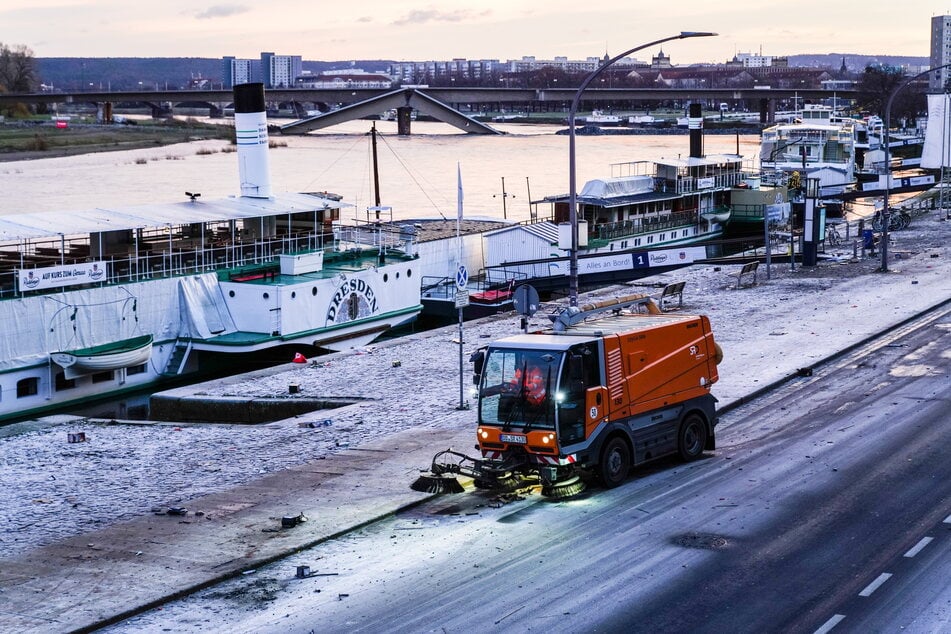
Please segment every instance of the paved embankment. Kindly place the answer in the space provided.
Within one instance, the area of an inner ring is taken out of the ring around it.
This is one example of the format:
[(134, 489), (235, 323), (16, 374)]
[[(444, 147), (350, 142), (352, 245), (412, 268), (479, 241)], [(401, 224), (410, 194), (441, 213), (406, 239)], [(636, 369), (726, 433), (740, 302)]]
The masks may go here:
[[(450, 446), (472, 454), (474, 412), (458, 410), (460, 385), (456, 326), (354, 351), (176, 390), (172, 396), (214, 399), (292, 397), (288, 385), (295, 384), (303, 397), (353, 399), (355, 404), (261, 425), (147, 424), (53, 418), (0, 438), (4, 483), (0, 491), (0, 631), (60, 631), (92, 627), (257, 566), (427, 498), (408, 487), (436, 451)], [(877, 259), (829, 261), (810, 269), (774, 265), (768, 283), (761, 267), (758, 286), (737, 289), (728, 273), (740, 267), (697, 266), (593, 294), (596, 298), (649, 289), (673, 280), (685, 280), (684, 311), (708, 313), (725, 355), (714, 392), (723, 407), (951, 298), (951, 223), (917, 218), (911, 230), (898, 234), (889, 273), (875, 273)], [(517, 332), (518, 318), (506, 316), (465, 324), (466, 352), (499, 336)], [(282, 517), (303, 513), (309, 521), (282, 530)], [(67, 444), (67, 432), (85, 431), (87, 443)], [(546, 326), (545, 309), (532, 319), (532, 327)], [(729, 416), (717, 430), (729, 435)], [(168, 514), (171, 507), (183, 507), (184, 515)]]

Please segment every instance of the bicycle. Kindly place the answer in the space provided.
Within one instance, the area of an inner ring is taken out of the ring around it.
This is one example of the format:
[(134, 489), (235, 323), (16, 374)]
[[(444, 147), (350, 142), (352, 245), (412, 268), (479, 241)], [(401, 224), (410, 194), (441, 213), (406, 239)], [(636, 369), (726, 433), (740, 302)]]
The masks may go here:
[(825, 231), (825, 240), (830, 246), (835, 247), (840, 245), (843, 240), (839, 232), (836, 224), (827, 224)]
[[(895, 231), (902, 230), (907, 227), (911, 219), (909, 215), (902, 210), (893, 210), (889, 215), (888, 231)], [(872, 227), (875, 232), (882, 232), (884, 225), (883, 211), (877, 211), (872, 219)]]

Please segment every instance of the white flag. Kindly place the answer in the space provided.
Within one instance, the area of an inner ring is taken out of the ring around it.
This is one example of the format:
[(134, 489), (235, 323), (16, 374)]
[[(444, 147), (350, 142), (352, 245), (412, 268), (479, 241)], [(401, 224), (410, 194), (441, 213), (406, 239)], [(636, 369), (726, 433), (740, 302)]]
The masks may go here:
[(462, 181), (461, 174), (461, 166), (457, 161), (458, 192), (457, 190), (457, 216), (460, 222), (463, 217), (463, 200), (464, 198)]

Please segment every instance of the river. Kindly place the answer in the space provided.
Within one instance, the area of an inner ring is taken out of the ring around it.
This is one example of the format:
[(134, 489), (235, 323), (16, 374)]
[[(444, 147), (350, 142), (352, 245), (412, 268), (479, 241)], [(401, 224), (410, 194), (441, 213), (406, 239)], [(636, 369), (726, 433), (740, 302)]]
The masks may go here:
[[(398, 137), (395, 122), (377, 121), (381, 203), (392, 207), (394, 219), (457, 215), (457, 164), (462, 176), (465, 215), (523, 220), (530, 218), (529, 200), (568, 192), (568, 136), (554, 134), (565, 126), (492, 124), (508, 134), (501, 136), (467, 135), (443, 123), (414, 121), (412, 137)], [(194, 141), (189, 143), (146, 149), (88, 154), (78, 156), (0, 163), (0, 214), (78, 210), (186, 200), (185, 192), (199, 192), (204, 200), (235, 195), (239, 189), (237, 156), (224, 141)], [(278, 146), (269, 151), (273, 191), (331, 191), (342, 195), (362, 215), (373, 202), (369, 131), (370, 121), (352, 121), (305, 136), (271, 136)], [(686, 156), (690, 148), (687, 134), (665, 135), (617, 135), (577, 136), (576, 147), (579, 191), (585, 180), (611, 176), (610, 164)], [(758, 159), (759, 135), (705, 135), (704, 147), (706, 154), (740, 152), (751, 164)]]

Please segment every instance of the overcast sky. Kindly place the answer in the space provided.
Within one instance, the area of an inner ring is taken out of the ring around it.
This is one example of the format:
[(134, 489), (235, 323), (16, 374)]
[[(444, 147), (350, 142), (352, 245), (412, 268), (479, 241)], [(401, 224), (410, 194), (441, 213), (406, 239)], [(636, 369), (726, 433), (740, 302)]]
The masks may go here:
[[(531, 55), (547, 60), (559, 54), (574, 59), (619, 52), (683, 31), (716, 31), (720, 37), (671, 42), (663, 48), (676, 64), (725, 61), (738, 52), (761, 52), (766, 56), (826, 52), (923, 56), (930, 54), (930, 17), (951, 12), (951, 0), (848, 0), (674, 0), (670, 2), (644, 0), (593, 3), (574, 0), (248, 0), (166, 0), (146, 2), (123, 0), (3, 0), (0, 4), (0, 43), (27, 45), (37, 57), (222, 57), (257, 58), (262, 51), (301, 56), (308, 60), (379, 59), (414, 60), (461, 58), (506, 60)], [(634, 56), (646, 60), (657, 50), (649, 49)]]

